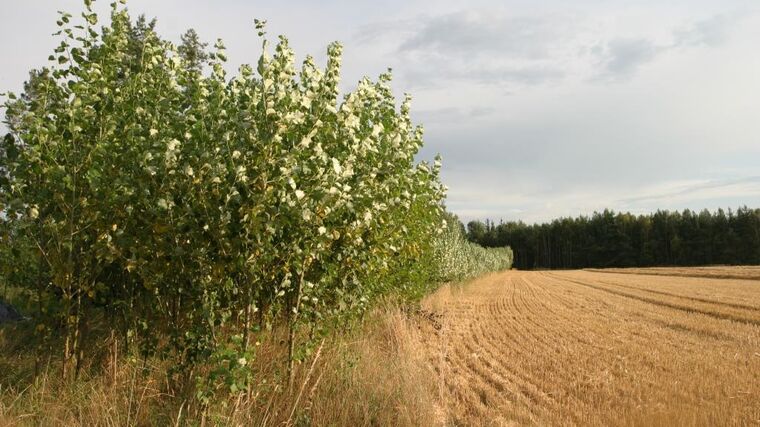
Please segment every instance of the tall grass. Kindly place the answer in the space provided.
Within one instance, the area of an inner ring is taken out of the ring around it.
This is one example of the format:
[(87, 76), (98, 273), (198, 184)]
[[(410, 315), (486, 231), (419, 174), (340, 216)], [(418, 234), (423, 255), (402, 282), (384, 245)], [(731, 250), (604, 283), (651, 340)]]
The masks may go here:
[[(426, 327), (424, 317), (404, 309), (389, 301), (371, 312), (352, 330), (334, 334), (325, 339), (309, 359), (297, 367), (292, 387), (283, 380), (287, 349), (282, 334), (272, 334), (271, 339), (262, 343), (253, 367), (255, 385), (246, 393), (239, 393), (203, 409), (191, 396), (192, 391), (171, 390), (163, 374), (168, 367), (159, 362), (110, 357), (100, 366), (92, 366), (78, 381), (63, 380), (58, 366), (50, 364), (34, 377), (34, 360), (30, 353), (14, 356), (19, 344), (16, 340), (25, 332), (6, 328), (0, 334), (0, 366), (7, 375), (0, 382), (0, 425), (24, 426), (40, 425), (95, 426), (149, 425), (382, 425), (406, 426), (427, 425), (442, 420), (436, 401), (438, 395), (434, 375), (426, 360), (420, 329)], [(110, 343), (104, 342), (100, 351), (108, 351)]]

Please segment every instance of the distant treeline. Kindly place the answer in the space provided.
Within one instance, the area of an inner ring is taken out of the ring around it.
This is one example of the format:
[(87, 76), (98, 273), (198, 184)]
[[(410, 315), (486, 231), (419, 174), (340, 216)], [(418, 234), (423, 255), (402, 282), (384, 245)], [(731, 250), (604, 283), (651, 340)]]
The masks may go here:
[(660, 211), (646, 215), (636, 215), (605, 210), (589, 216), (556, 219), (550, 223), (528, 225), (522, 222), (495, 223), (490, 221), (471, 221), (467, 226), (467, 238), (486, 247), (510, 246), (514, 252), (514, 267), (521, 269), (552, 269), (597, 267), (690, 266), (720, 264), (760, 264), (760, 210), (743, 207), (736, 210), (700, 211)]

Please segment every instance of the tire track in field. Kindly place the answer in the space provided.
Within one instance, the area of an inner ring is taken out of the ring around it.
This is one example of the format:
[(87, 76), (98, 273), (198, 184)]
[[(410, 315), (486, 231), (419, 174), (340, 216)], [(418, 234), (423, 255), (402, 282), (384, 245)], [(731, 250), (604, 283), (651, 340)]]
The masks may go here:
[(533, 311), (544, 314), (540, 318), (546, 322), (539, 323), (539, 328), (545, 331), (545, 335), (551, 344), (550, 347), (553, 353), (557, 353), (563, 348), (568, 348), (579, 344), (585, 348), (590, 350), (595, 347), (588, 344), (584, 336), (584, 329), (582, 324), (578, 320), (578, 316), (561, 315), (558, 308), (565, 307), (569, 307), (558, 303), (552, 305), (555, 301), (551, 293), (524, 277), (517, 278), (531, 289), (531, 297), (538, 307)]
[[(566, 302), (567, 300), (557, 294), (549, 292), (547, 289), (535, 282), (530, 280), (525, 276), (520, 279), (536, 290), (540, 291), (546, 298), (541, 298), (538, 294), (534, 292), (534, 295), (536, 299), (545, 311), (551, 314), (555, 319), (559, 319), (566, 325), (571, 325), (578, 328), (582, 327), (581, 322), (577, 320), (577, 316), (564, 315), (560, 313), (561, 307), (555, 308), (551, 303), (552, 301), (556, 301), (566, 309), (573, 310), (575, 305)], [(574, 328), (572, 332), (577, 332)], [(564, 334), (560, 334), (560, 336), (564, 336)]]
[[(509, 369), (507, 365), (498, 362), (500, 358), (498, 353), (494, 353), (493, 348), (475, 348), (472, 343), (465, 342), (463, 344), (471, 358), (468, 366), (475, 377), (475, 381), (481, 380), (489, 384), (495, 392), (501, 393), (507, 390), (508, 394), (513, 398), (512, 402), (519, 403), (526, 407), (532, 413), (548, 407), (551, 403), (550, 399), (545, 399), (539, 387), (532, 383), (518, 372)], [(541, 406), (535, 405), (541, 402)], [(471, 361), (475, 359), (477, 363)], [(494, 374), (497, 378), (493, 378)]]
[[(477, 363), (471, 363), (467, 366), (477, 375), (484, 378), (490, 385), (495, 386), (494, 382), (488, 379), (488, 369), (499, 375), (503, 381), (511, 381), (522, 396), (519, 402), (529, 407), (538, 407), (561, 411), (563, 404), (531, 380), (531, 370), (511, 365), (510, 360), (518, 360), (522, 357), (528, 357), (532, 354), (550, 354), (557, 351), (557, 343), (551, 345), (538, 333), (531, 333), (530, 328), (535, 327), (553, 335), (554, 331), (532, 320), (533, 326), (524, 324), (520, 322), (538, 314), (533, 306), (526, 301), (529, 294), (531, 302), (538, 303), (537, 295), (523, 283), (512, 280), (508, 287), (509, 298), (494, 298), (489, 305), (500, 307), (495, 311), (491, 308), (491, 313), (499, 314), (491, 319), (503, 328), (505, 324), (501, 318), (510, 307), (514, 312), (507, 324), (512, 331), (519, 331), (523, 337), (516, 339), (510, 334), (500, 333), (499, 328), (492, 328), (490, 322), (470, 323), (472, 340), (465, 340), (466, 354), (477, 355)], [(586, 403), (570, 395), (566, 400), (565, 405), (570, 401), (577, 408), (592, 410)], [(510, 302), (512, 307), (504, 305), (504, 301)], [(471, 328), (478, 324), (481, 328)], [(479, 382), (478, 378), (472, 381)], [(506, 364), (501, 361), (506, 360)]]
[(605, 281), (599, 280), (599, 283), (622, 288), (639, 291), (670, 297), (683, 299), (690, 301), (716, 305), (742, 310), (760, 312), (760, 306), (755, 306), (728, 302), (705, 298), (684, 295), (668, 292), (655, 290), (646, 288), (627, 285), (616, 282)]
[[(493, 331), (505, 331), (503, 322), (504, 301), (515, 300), (513, 308), (517, 308), (517, 289), (513, 282), (504, 288), (509, 289), (509, 298), (497, 298), (486, 305), (498, 307), (496, 309), (490, 308), (490, 312), (497, 315), (487, 321), (479, 322), (468, 322), (468, 339), (463, 335), (462, 345), (457, 352), (457, 365), (469, 372), (468, 384), (478, 384), (485, 383), (490, 387), (492, 394), (500, 394), (505, 390), (509, 390), (514, 401), (526, 409), (531, 418), (535, 418), (537, 409), (554, 406), (543, 399), (540, 388), (530, 382), (528, 375), (520, 375), (519, 371), (509, 369), (510, 365), (502, 362), (504, 353), (516, 355), (522, 354), (530, 350), (519, 344), (530, 339), (522, 332), (514, 338), (506, 340), (513, 346), (504, 346), (502, 341), (503, 335), (491, 335)], [(480, 390), (475, 390), (482, 402), (488, 394), (484, 394), (481, 386)], [(479, 403), (470, 401), (468, 407), (478, 407)], [(501, 328), (493, 328), (490, 321), (495, 321)], [(513, 333), (517, 330), (511, 327)], [(493, 378), (494, 373), (498, 378)]]
[(680, 277), (689, 278), (700, 278), (722, 280), (739, 280), (760, 281), (760, 273), (740, 274), (723, 273), (717, 272), (712, 273), (708, 270), (703, 272), (697, 270), (686, 272), (675, 270), (665, 271), (642, 268), (640, 269), (633, 268), (630, 270), (624, 269), (586, 269), (582, 270), (594, 273), (638, 275)]
[[(658, 305), (634, 299), (634, 301), (638, 301), (644, 305), (621, 320), (625, 320), (635, 325), (639, 323), (634, 329), (629, 331), (627, 341), (629, 345), (634, 344), (644, 346), (653, 339), (651, 335), (644, 336), (638, 332), (641, 321), (659, 330), (658, 335), (665, 333), (677, 333), (680, 338), (664, 341), (662, 345), (675, 351), (698, 351), (705, 343), (705, 339), (720, 341), (736, 341), (736, 337), (720, 331), (724, 326), (711, 324), (705, 325), (690, 319), (689, 315), (695, 311), (679, 311), (684, 317), (675, 317), (660, 310), (664, 309), (671, 310), (668, 306)], [(564, 278), (545, 276), (551, 280), (561, 283)], [(710, 317), (717, 322), (725, 321), (725, 319)], [(593, 293), (597, 289), (588, 289)], [(622, 298), (623, 301), (631, 298)], [(648, 309), (645, 307), (653, 307)]]
[[(471, 389), (471, 394), (476, 395), (478, 399), (470, 398), (466, 405), (466, 412), (482, 412), (487, 406), (495, 406), (494, 398), (488, 396), (498, 396), (503, 395), (505, 390), (510, 390), (513, 401), (501, 402), (501, 406), (517, 403), (527, 413), (528, 419), (535, 419), (543, 405), (536, 405), (538, 389), (533, 385), (515, 377), (513, 373), (504, 370), (504, 365), (499, 364), (498, 350), (493, 348), (488, 337), (484, 335), (478, 326), (487, 325), (489, 322), (468, 322), (469, 336), (472, 340), (462, 339), (463, 346), (456, 350), (457, 363), (462, 371), (467, 373), (466, 380), (467, 388)], [(487, 359), (489, 363), (482, 363)], [(498, 378), (493, 378), (495, 373)]]
[[(582, 297), (586, 305), (577, 304), (573, 306), (570, 317), (578, 319), (575, 323), (579, 328), (575, 330), (580, 332), (576, 337), (578, 343), (590, 349), (599, 350), (604, 348), (592, 342), (600, 342), (604, 340), (601, 331), (607, 331), (612, 325), (627, 334), (626, 338), (614, 337), (615, 341), (624, 339), (629, 347), (633, 345), (644, 350), (653, 337), (642, 335), (638, 332), (639, 327), (638, 322), (641, 320), (667, 328), (669, 326), (660, 320), (663, 314), (655, 311), (645, 313), (653, 317), (644, 316), (641, 312), (635, 312), (635, 318), (625, 317), (613, 320), (597, 310), (589, 310), (594, 303), (599, 304), (609, 311), (619, 311), (607, 301), (597, 298), (590, 298), (590, 296), (598, 295), (594, 289), (588, 289), (588, 295), (577, 292), (575, 294), (578, 299)], [(568, 286), (568, 281), (547, 275), (542, 272), (540, 278), (547, 279), (543, 282), (549, 281), (557, 286)], [(668, 341), (663, 345), (680, 350), (684, 349), (673, 342)], [(657, 307), (659, 306), (643, 303), (643, 308), (648, 306)], [(622, 326), (614, 324), (618, 322), (623, 322)], [(594, 331), (600, 331), (599, 333), (591, 333)], [(538, 279), (536, 283), (542, 283)], [(583, 289), (575, 289), (578, 291)]]
[(526, 286), (518, 286), (521, 282), (517, 280), (512, 280), (517, 297), (515, 301), (515, 308), (518, 315), (514, 322), (529, 336), (531, 341), (539, 343), (543, 349), (553, 349), (554, 345), (545, 339), (540, 331), (548, 332), (547, 328), (535, 320), (539, 316), (532, 304), (529, 304), (526, 295)]
[(574, 279), (568, 278), (564, 278), (564, 280), (583, 286), (611, 294), (640, 301), (689, 313), (701, 314), (718, 319), (738, 322), (760, 326), (760, 320), (724, 313), (702, 309), (691, 306), (678, 304), (647, 297), (632, 294), (600, 286)]
[[(574, 348), (576, 352), (585, 353), (595, 350), (609, 350), (583, 339), (580, 333), (582, 329), (575, 329), (571, 327), (578, 323), (574, 321), (569, 321), (565, 323), (557, 322), (556, 318), (570, 319), (565, 316), (552, 316), (554, 321), (546, 322), (558, 328), (544, 328), (551, 336), (556, 344), (555, 349), (566, 348)], [(542, 300), (535, 292), (531, 292), (536, 302), (541, 303), (548, 313), (554, 313), (550, 304)], [(561, 370), (552, 374), (559, 374), (565, 381), (572, 382), (574, 376), (572, 371)], [(643, 338), (636, 341), (636, 348), (645, 349), (649, 341)], [(573, 405), (575, 409), (582, 408), (586, 411), (593, 411), (593, 407), (588, 407), (584, 402), (580, 402)], [(598, 315), (594, 315), (591, 319), (598, 320), (600, 324), (597, 328), (603, 327), (608, 322)], [(600, 307), (607, 308), (609, 304), (602, 304), (592, 307), (597, 314)], [(529, 283), (533, 283), (524, 276), (519, 280)], [(570, 335), (571, 339), (567, 339), (562, 335), (564, 330), (564, 335)], [(590, 328), (594, 325), (587, 324), (586, 326)], [(598, 336), (596, 341), (600, 341)]]
[[(480, 357), (479, 359), (482, 364), (499, 373), (506, 379), (510, 380), (516, 386), (523, 397), (520, 402), (530, 405), (538, 405), (546, 411), (562, 412), (564, 407), (571, 403), (574, 407), (587, 411), (593, 410), (593, 407), (574, 396), (561, 396), (562, 401), (554, 396), (557, 392), (544, 389), (540, 384), (542, 373), (530, 364), (518, 364), (514, 362), (523, 359), (534, 359), (540, 355), (548, 355), (552, 352), (540, 351), (522, 351), (518, 349), (514, 352), (505, 351), (510, 349), (504, 345), (499, 353), (500, 346), (483, 346), (478, 353), (488, 357)], [(488, 337), (491, 341), (495, 342), (499, 339), (494, 333)], [(475, 349), (466, 344), (469, 350), (475, 352)], [(572, 419), (576, 415), (568, 413)], [(499, 362), (504, 359), (507, 363)], [(507, 355), (511, 357), (505, 359)]]

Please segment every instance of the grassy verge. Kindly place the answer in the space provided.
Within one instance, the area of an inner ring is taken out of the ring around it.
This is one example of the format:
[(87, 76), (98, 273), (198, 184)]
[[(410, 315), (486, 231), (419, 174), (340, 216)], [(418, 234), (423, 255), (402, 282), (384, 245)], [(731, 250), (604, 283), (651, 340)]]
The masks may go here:
[[(168, 367), (156, 362), (105, 357), (102, 366), (91, 366), (80, 380), (64, 382), (55, 366), (37, 362), (38, 375), (34, 375), (35, 355), (22, 340), (31, 333), (23, 324), (2, 327), (0, 335), (0, 425), (105, 425), (390, 425), (399, 426), (430, 425), (441, 418), (436, 399), (438, 393), (434, 375), (427, 362), (420, 329), (427, 327), (425, 317), (403, 309), (397, 303), (385, 303), (367, 315), (362, 323), (352, 331), (334, 333), (324, 341), (311, 358), (299, 366), (292, 387), (284, 379), (283, 363), (287, 350), (275, 333), (268, 342), (262, 342), (258, 357), (254, 362), (254, 383), (250, 391), (216, 402), (204, 411), (193, 402), (192, 391), (171, 392), (162, 374)], [(101, 344), (106, 349), (110, 344), (106, 342)]]

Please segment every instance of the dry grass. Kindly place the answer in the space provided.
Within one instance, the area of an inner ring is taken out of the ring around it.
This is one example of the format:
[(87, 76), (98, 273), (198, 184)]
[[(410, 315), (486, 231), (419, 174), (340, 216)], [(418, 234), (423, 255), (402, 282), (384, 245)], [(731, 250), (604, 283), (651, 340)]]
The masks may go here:
[[(428, 426), (437, 414), (434, 376), (426, 362), (419, 326), (425, 319), (405, 313), (392, 303), (373, 313), (365, 322), (365, 326), (359, 333), (342, 336), (339, 340), (323, 345), (320, 359), (314, 368), (309, 364), (301, 365), (295, 390), (267, 396), (271, 401), (265, 408), (267, 415), (262, 418), (260, 413), (261, 407), (255, 403), (229, 417), (232, 425), (282, 425), (293, 424), (324, 426), (330, 425), (347, 426)], [(295, 415), (292, 416), (295, 399), (300, 401)]]
[[(394, 304), (388, 304), (370, 314), (359, 330), (335, 335), (325, 342), (311, 360), (297, 367), (297, 377), (291, 389), (283, 379), (283, 361), (287, 350), (275, 339), (263, 344), (254, 368), (255, 386), (250, 394), (219, 402), (209, 409), (206, 416), (184, 398), (167, 392), (168, 386), (159, 374), (166, 366), (147, 366), (147, 373), (140, 361), (119, 360), (117, 367), (105, 366), (96, 377), (82, 379), (74, 384), (61, 382), (57, 373), (42, 374), (32, 381), (15, 378), (0, 382), (4, 387), (0, 392), (0, 426), (55, 425), (80, 426), (167, 425), (316, 425), (374, 426), (386, 425), (409, 426), (428, 425), (440, 415), (436, 405), (436, 384), (424, 357), (419, 325), (426, 321), (419, 316), (405, 313)], [(4, 368), (28, 366), (22, 359), (0, 355)], [(7, 388), (8, 383), (18, 384), (15, 388)], [(29, 377), (16, 372), (15, 377)]]
[(442, 397), (453, 424), (472, 425), (759, 425), (760, 419), (760, 281), (603, 273), (584, 271), (544, 272), (512, 272), (484, 276), (462, 287), (444, 287), (425, 301), (425, 307), (441, 316), (442, 330), (430, 339), (430, 357), (442, 384)]

